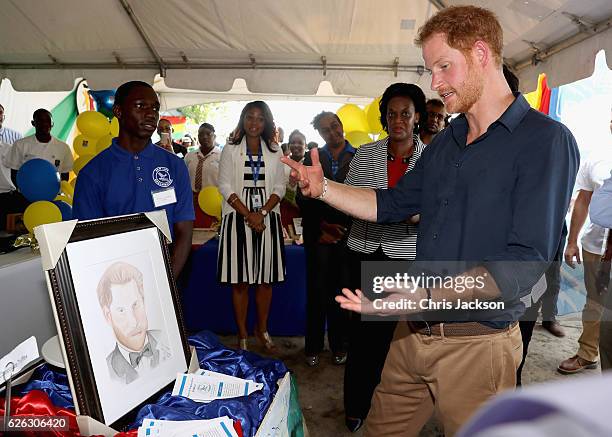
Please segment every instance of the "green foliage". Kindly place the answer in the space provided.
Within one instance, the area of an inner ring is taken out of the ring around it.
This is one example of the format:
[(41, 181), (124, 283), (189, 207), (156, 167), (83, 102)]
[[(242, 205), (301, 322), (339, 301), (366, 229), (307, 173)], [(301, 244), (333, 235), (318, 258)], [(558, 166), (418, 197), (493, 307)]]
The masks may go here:
[(226, 102), (213, 102), (209, 103), (200, 104), (177, 108), (181, 113), (187, 117), (187, 121), (198, 125), (205, 122), (212, 122), (210, 121), (227, 114), (228, 108)]

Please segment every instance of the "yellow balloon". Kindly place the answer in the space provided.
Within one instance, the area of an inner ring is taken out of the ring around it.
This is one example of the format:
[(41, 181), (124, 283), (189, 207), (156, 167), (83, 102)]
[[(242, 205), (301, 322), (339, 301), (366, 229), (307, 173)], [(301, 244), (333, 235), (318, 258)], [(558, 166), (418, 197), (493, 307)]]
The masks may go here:
[(62, 201), (72, 206), (73, 202), (73, 197), (62, 193), (63, 194), (60, 194), (54, 198), (54, 201)]
[(372, 142), (371, 137), (366, 132), (362, 131), (354, 131), (346, 133), (345, 137), (349, 142), (352, 146), (357, 148), (364, 144)]
[(366, 113), (369, 128), (368, 132), (372, 134), (378, 134), (384, 130), (380, 121), (380, 117), (381, 115), (379, 107), (381, 96), (375, 99), (367, 106)]
[(111, 144), (113, 137), (111, 134), (107, 134), (99, 139), (97, 142), (96, 147), (96, 152), (99, 153), (109, 147)]
[(113, 137), (117, 137), (119, 134), (119, 123), (117, 118), (115, 117), (113, 117), (110, 123), (110, 133), (112, 136)]
[(354, 104), (346, 104), (338, 109), (337, 114), (341, 121), (345, 132), (358, 131), (363, 131), (367, 132), (369, 129), (367, 118), (363, 110)]
[(67, 181), (61, 181), (60, 186), (60, 191), (70, 196), (73, 196), (74, 194), (74, 187)]
[(82, 134), (81, 134), (74, 138), (73, 144), (73, 148), (76, 154), (80, 156), (95, 155), (96, 153), (96, 140), (93, 139)]
[(77, 176), (79, 172), (93, 157), (94, 156), (88, 155), (77, 158), (74, 162), (73, 167), (73, 171)]
[(388, 133), (387, 132), (383, 130), (378, 137), (377, 140), (381, 140), (387, 137), (388, 137)]
[(28, 231), (32, 232), (35, 227), (40, 225), (62, 221), (62, 215), (60, 210), (54, 203), (47, 201), (36, 201), (27, 207), (23, 215), (23, 221)]
[(202, 189), (198, 195), (198, 203), (201, 209), (207, 214), (214, 217), (220, 219), (221, 215), (223, 198), (219, 191), (217, 187), (213, 186), (207, 186)]
[(95, 111), (85, 111), (78, 115), (76, 122), (78, 129), (82, 134), (95, 140), (109, 133), (110, 129), (109, 121), (102, 113)]

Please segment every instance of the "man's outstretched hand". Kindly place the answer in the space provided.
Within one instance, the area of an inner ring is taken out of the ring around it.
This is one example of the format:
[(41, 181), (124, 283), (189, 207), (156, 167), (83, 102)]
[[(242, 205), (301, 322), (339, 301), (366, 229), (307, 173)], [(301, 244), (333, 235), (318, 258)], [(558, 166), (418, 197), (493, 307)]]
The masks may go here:
[(297, 182), (302, 194), (307, 197), (311, 197), (315, 198), (320, 196), (323, 191), (323, 181), (324, 177), (322, 168), (319, 159), (318, 149), (314, 148), (310, 152), (312, 162), (312, 166), (306, 166), (301, 163), (294, 161), (288, 157), (282, 157), (281, 161), (285, 164), (291, 167), (290, 177), (292, 182)]
[(360, 289), (356, 289), (354, 292), (346, 288), (342, 288), (342, 294), (335, 297), (336, 302), (344, 309), (365, 315), (376, 316), (399, 316), (409, 314), (417, 313), (416, 305), (412, 308), (407, 307), (404, 303), (406, 301), (416, 301), (414, 295), (405, 291), (387, 290), (387, 294), (384, 298), (378, 299), (380, 303), (376, 307), (374, 302), (365, 297)]
[[(364, 300), (362, 292), (358, 288), (354, 292), (346, 288), (342, 288), (342, 294), (335, 297), (336, 302), (340, 304), (341, 308), (358, 313), (362, 313), (362, 300)], [(364, 301), (368, 302), (367, 299)]]

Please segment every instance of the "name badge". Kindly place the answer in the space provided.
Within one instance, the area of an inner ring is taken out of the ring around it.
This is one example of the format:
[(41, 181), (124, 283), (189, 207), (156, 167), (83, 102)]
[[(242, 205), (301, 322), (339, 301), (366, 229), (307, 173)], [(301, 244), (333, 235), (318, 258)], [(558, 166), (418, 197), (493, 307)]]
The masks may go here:
[(263, 205), (262, 204), (261, 194), (254, 194), (251, 196), (252, 202), (252, 207), (257, 210), (261, 209)]
[(177, 201), (176, 195), (174, 187), (170, 187), (168, 188), (151, 192), (154, 204), (155, 207), (159, 207), (171, 204), (178, 202)]

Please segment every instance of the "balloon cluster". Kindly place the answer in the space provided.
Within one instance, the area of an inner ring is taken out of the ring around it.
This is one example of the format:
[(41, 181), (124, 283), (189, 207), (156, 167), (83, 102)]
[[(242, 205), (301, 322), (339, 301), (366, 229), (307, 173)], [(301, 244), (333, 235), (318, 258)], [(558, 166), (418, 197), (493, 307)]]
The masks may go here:
[(17, 174), (17, 185), (22, 194), (32, 203), (26, 208), (23, 217), (24, 224), (30, 233), (35, 227), (42, 224), (62, 221), (64, 211), (66, 215), (66, 219), (70, 219), (72, 214), (71, 207), (66, 201), (69, 197), (59, 199), (63, 184), (70, 186), (66, 181), (60, 182), (60, 178), (56, 168), (49, 162), (43, 159), (37, 158), (26, 161), (20, 168)]
[(78, 116), (76, 123), (80, 134), (76, 136), (73, 142), (73, 148), (78, 157), (74, 162), (73, 171), (76, 175), (94, 156), (110, 146), (112, 139), (118, 135), (119, 131), (118, 119), (114, 118), (109, 122), (105, 115), (100, 112), (94, 111), (85, 111)]
[[(24, 224), (31, 234), (35, 226), (72, 219), (72, 206), (76, 177), (69, 182), (61, 181), (56, 168), (46, 160), (36, 158), (28, 161), (22, 165), (17, 174), (17, 185), (20, 191), (31, 203), (24, 212), (23, 218)], [(80, 114), (76, 121), (79, 132), (73, 142), (73, 149), (78, 157), (74, 160), (73, 171), (76, 176), (82, 168), (98, 153), (110, 146), (113, 137), (117, 136), (119, 131), (118, 119), (114, 118), (109, 122), (104, 114), (94, 111), (87, 111)]]
[(372, 135), (376, 136), (381, 139), (387, 136), (383, 129), (380, 119), (380, 113), (379, 106), (381, 97), (377, 97), (362, 109), (358, 106), (354, 104), (346, 104), (338, 109), (337, 114), (343, 125), (345, 133), (345, 138), (355, 147), (359, 147), (364, 144), (374, 141)]
[(73, 171), (76, 177), (81, 169), (96, 155), (110, 146), (113, 138), (119, 135), (119, 124), (117, 119), (113, 117), (110, 123), (106, 116), (100, 112), (94, 111), (85, 111), (78, 116), (76, 122), (79, 133), (73, 140), (73, 150), (79, 156), (74, 160)]

